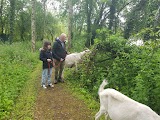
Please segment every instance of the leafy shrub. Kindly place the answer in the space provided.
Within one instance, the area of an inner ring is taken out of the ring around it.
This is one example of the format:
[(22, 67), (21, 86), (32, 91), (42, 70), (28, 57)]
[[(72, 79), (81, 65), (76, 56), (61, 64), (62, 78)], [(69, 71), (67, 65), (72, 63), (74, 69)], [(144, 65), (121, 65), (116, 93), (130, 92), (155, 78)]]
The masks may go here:
[(135, 100), (136, 100), (149, 106), (158, 113), (160, 113), (160, 97), (159, 93), (160, 89), (160, 80), (159, 82), (160, 74), (159, 68), (160, 60), (160, 50), (154, 48), (157, 48), (156, 44), (147, 42), (144, 46), (140, 46), (130, 45), (127, 40), (123, 39), (120, 35), (108, 35), (108, 30), (104, 35), (104, 30), (98, 30), (99, 35), (96, 40), (91, 55), (87, 57), (84, 61), (79, 67), (78, 72), (74, 72), (72, 68), (70, 71), (72, 72), (66, 72), (66, 76), (70, 82), (78, 85), (83, 88), (95, 98), (99, 97), (97, 93), (99, 86), (104, 78), (107, 78), (109, 82), (109, 86), (119, 91)]

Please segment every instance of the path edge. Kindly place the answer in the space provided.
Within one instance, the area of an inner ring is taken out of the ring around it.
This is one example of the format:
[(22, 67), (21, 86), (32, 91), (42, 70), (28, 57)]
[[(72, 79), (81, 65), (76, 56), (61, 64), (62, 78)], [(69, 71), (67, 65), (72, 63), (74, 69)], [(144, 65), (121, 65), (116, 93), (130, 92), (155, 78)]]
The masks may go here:
[(16, 103), (13, 110), (11, 114), (11, 119), (14, 120), (22, 120), (26, 119), (29, 120), (33, 120), (34, 118), (34, 112), (36, 101), (36, 97), (37, 99), (39, 81), (41, 76), (41, 63), (38, 63), (37, 65), (29, 77), (29, 78), (26, 82), (24, 86), (24, 87), (20, 93), (19, 97), (17, 98)]

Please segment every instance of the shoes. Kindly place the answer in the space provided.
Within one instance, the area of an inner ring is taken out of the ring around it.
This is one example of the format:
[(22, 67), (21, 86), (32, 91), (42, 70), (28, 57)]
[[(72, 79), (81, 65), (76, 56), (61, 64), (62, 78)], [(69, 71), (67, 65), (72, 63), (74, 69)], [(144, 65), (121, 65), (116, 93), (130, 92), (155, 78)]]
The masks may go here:
[(64, 80), (60, 80), (60, 82), (64, 83)]
[(61, 78), (57, 79), (59, 80), (55, 79), (54, 84), (58, 84), (56, 83), (60, 82), (64, 83), (64, 80)]
[(55, 79), (54, 84), (57, 84), (57, 80), (56, 81)]
[(41, 86), (45, 89), (48, 88), (44, 85)]
[(52, 82), (51, 84), (47, 85), (53, 88), (54, 86), (53, 84), (52, 86)]
[(64, 83), (64, 80), (61, 78), (60, 78), (57, 80), (61, 82)]
[[(55, 85), (49, 84), (48, 86), (53, 88), (54, 86)], [(48, 88), (44, 85), (41, 86), (45, 89)]]

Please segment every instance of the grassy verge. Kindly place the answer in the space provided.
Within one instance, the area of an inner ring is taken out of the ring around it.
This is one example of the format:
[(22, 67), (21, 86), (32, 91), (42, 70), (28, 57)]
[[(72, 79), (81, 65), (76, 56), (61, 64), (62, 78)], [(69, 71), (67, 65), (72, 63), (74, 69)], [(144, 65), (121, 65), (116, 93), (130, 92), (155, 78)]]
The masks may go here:
[(79, 86), (70, 82), (71, 81), (67, 81), (67, 85), (69, 90), (71, 90), (73, 95), (77, 97), (79, 99), (84, 101), (89, 109), (93, 112), (94, 115), (97, 111), (98, 113), (99, 107), (99, 102), (95, 100), (96, 99), (92, 97), (89, 92), (84, 91), (84, 89), (83, 88), (79, 88)]
[(66, 87), (67, 85), (67, 89), (69, 89), (73, 95), (74, 96), (79, 99), (84, 101), (87, 106), (91, 111), (93, 116), (99, 111), (99, 101), (95, 100), (97, 99), (95, 98), (87, 91), (83, 88), (81, 88), (78, 84), (78, 83), (71, 81), (70, 80), (67, 76), (68, 72), (70, 72), (70, 70), (66, 70), (64, 76), (66, 80), (67, 78)]
[[(30, 49), (31, 44), (28, 42), (17, 42), (19, 43), (14, 43), (10, 45), (8, 44), (0, 44), (1, 49), (0, 50), (0, 119), (2, 120), (6, 120), (10, 118), (10, 114), (13, 110), (15, 106), (15, 103), (17, 103), (17, 97), (18, 99), (21, 92), (21, 91), (24, 87), (28, 81), (30, 77), (30, 75), (36, 67), (37, 64), (39, 64), (39, 54), (38, 50), (34, 53), (31, 52)], [(39, 48), (40, 45), (36, 46)], [(37, 43), (40, 44), (40, 43), (41, 42)]]
[(11, 119), (14, 120), (33, 120), (34, 114), (34, 110), (35, 102), (37, 94), (38, 88), (37, 90), (37, 85), (39, 85), (39, 83), (40, 77), (39, 79), (41, 72), (41, 64), (38, 64), (34, 71), (32, 73), (29, 77), (27, 82), (24, 85), (24, 87), (21, 92), (17, 100), (12, 113), (11, 115)]
[[(81, 100), (84, 101), (87, 106), (91, 111), (92, 112), (92, 116), (96, 116), (95, 115), (99, 110), (100, 105), (99, 102), (95, 100), (96, 99), (92, 97), (89, 92), (87, 92), (82, 88), (81, 88), (76, 84), (73, 83), (69, 81), (67, 81), (67, 89), (69, 89), (71, 91), (72, 95)], [(104, 120), (105, 118), (104, 114), (100, 119), (100, 120)]]
[[(99, 111), (100, 105), (98, 98), (96, 98), (92, 96), (94, 95), (92, 94), (84, 88), (80, 87), (80, 85), (77, 81), (77, 80), (73, 80), (70, 78), (70, 74), (73, 74), (74, 70), (74, 68), (72, 69), (66, 69), (64, 75), (65, 78), (67, 82), (66, 81), (67, 85), (66, 85), (68, 90), (70, 90), (73, 95), (74, 96), (79, 99), (83, 101), (84, 101), (87, 106), (91, 111), (92, 112), (92, 116), (96, 116), (94, 115)], [(100, 119), (100, 120), (104, 120), (105, 118), (104, 114)], [(98, 97), (98, 90), (97, 92), (97, 97)], [(78, 79), (78, 77), (76, 78)]]

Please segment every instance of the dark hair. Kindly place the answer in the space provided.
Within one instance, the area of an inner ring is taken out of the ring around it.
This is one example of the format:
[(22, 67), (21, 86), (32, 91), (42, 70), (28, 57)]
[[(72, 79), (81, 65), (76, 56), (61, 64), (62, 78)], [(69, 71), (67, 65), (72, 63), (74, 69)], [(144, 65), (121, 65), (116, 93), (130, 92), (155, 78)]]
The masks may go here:
[(48, 49), (48, 45), (51, 45), (51, 42), (47, 41), (45, 41), (43, 45), (43, 49), (46, 51)]

